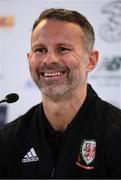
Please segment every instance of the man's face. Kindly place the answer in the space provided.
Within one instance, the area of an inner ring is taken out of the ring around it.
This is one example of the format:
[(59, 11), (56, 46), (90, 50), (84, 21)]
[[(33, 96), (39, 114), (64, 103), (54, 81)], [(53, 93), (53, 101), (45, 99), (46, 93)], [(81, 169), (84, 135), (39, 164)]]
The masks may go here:
[(31, 51), (28, 55), (30, 71), (33, 79), (41, 91), (43, 95), (51, 98), (68, 97), (69, 94), (75, 90), (78, 90), (86, 84), (88, 68), (88, 56), (84, 50), (83, 45), (83, 32), (79, 26), (73, 23), (69, 22), (53, 20), (42, 20), (35, 29), (32, 34), (32, 44)]

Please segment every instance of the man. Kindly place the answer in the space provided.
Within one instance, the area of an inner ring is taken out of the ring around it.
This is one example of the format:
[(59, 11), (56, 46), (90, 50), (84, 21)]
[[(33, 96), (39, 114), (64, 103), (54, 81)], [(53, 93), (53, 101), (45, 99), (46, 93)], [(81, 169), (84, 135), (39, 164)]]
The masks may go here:
[(27, 54), (31, 75), (34, 81), (42, 93), (42, 103), (32, 108), (25, 114), (14, 121), (6, 125), (0, 132), (0, 178), (56, 178), (60, 179), (73, 178), (121, 178), (121, 146), (120, 142), (121, 138), (121, 111), (117, 108), (99, 98), (97, 94), (87, 82), (88, 73), (94, 69), (98, 60), (98, 51), (93, 49), (94, 43), (94, 32), (92, 26), (84, 16), (75, 11), (60, 9), (48, 9), (41, 14), (34, 24), (33, 27), (31, 39), (31, 51)]

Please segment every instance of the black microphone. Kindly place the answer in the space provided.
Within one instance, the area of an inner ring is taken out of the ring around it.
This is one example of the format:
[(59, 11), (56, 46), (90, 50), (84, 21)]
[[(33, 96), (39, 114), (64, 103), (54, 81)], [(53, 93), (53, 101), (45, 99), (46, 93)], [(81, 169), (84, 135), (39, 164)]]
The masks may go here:
[(7, 102), (8, 103), (12, 103), (16, 102), (19, 98), (19, 95), (15, 93), (10, 93), (12, 94), (8, 94), (4, 99), (0, 100), (0, 103)]

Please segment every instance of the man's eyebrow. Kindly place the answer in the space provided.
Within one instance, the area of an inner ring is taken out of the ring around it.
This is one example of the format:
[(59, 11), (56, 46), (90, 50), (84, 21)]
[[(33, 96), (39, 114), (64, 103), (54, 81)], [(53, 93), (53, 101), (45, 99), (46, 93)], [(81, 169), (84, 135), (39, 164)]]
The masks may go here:
[[(71, 43), (68, 41), (64, 42), (61, 42), (54, 45), (57, 46), (65, 46), (72, 47), (72, 43)], [(46, 45), (47, 44), (36, 42), (34, 43), (32, 43), (32, 47), (45, 47)]]
[(72, 43), (68, 42), (70, 41), (66, 41), (64, 42), (58, 43), (55, 45), (60, 46), (65, 46), (72, 47)]
[(32, 47), (44, 47), (46, 46), (42, 43), (36, 42), (38, 43), (32, 43)]

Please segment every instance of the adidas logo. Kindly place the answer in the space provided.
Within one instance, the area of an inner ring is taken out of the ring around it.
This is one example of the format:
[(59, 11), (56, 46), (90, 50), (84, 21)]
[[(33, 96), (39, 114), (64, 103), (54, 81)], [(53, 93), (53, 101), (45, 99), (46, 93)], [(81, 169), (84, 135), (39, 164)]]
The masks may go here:
[(31, 148), (29, 152), (26, 154), (22, 160), (23, 163), (34, 162), (35, 161), (39, 161), (39, 158), (36, 153), (34, 149), (35, 148)]

